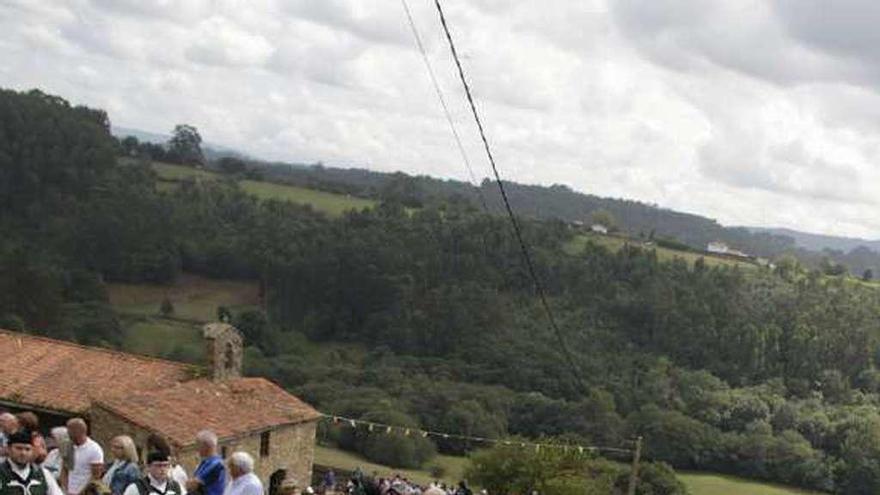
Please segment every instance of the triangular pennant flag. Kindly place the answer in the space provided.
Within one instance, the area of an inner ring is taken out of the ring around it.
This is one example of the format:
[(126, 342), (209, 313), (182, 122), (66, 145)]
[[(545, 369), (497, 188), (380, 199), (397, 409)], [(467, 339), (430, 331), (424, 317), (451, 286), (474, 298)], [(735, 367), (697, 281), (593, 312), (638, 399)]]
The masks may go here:
[(352, 418), (349, 422), (352, 428), (356, 428), (357, 426), (357, 424), (355, 420), (353, 419)]
[(369, 423), (368, 426), (368, 430), (369, 432), (373, 432), (374, 430), (374, 426), (376, 426), (372, 423)]
[(580, 454), (583, 454), (584, 450), (585, 449), (581, 446), (579, 446), (578, 449)]
[(386, 429), (386, 434), (391, 434), (393, 430), (394, 429), (390, 426), (389, 425)]
[(404, 434), (405, 436), (409, 436), (410, 434), (410, 429), (406, 428), (408, 429), (405, 429)]

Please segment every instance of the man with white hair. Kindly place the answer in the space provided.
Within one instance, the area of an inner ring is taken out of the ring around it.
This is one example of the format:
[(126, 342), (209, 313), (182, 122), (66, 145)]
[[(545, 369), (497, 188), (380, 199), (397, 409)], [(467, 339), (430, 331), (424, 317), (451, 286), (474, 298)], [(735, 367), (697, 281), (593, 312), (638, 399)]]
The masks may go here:
[(224, 495), (263, 495), (263, 485), (257, 476), (253, 473), (254, 465), (254, 460), (252, 456), (245, 452), (238, 451), (232, 454), (227, 461), (228, 467), (228, 471), (232, 479), (231, 483), (227, 487)]
[(8, 412), (3, 412), (0, 416), (0, 462), (4, 462), (7, 454), (8, 437), (19, 429), (19, 424), (16, 416)]
[(196, 441), (198, 452), (201, 458), (201, 462), (193, 473), (193, 478), (188, 480), (186, 484), (187, 492), (203, 495), (223, 495), (226, 482), (226, 470), (221, 457), (217, 455), (218, 438), (214, 433), (208, 430), (203, 430), (197, 434)]

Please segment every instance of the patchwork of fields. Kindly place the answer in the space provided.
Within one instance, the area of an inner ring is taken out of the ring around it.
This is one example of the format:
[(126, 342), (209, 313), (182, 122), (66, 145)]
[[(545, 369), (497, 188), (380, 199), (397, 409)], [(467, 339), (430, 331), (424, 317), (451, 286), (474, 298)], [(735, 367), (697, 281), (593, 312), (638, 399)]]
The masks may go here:
[(725, 257), (693, 252), (671, 249), (655, 245), (645, 246), (640, 241), (614, 236), (589, 233), (577, 236), (565, 247), (565, 251), (572, 255), (582, 251), (588, 242), (593, 242), (613, 251), (620, 250), (623, 246), (628, 244), (655, 251), (660, 261), (671, 261), (675, 259), (683, 260), (692, 266), (698, 259), (703, 258), (707, 266), (738, 266), (742, 268), (753, 269), (759, 267), (754, 263)]

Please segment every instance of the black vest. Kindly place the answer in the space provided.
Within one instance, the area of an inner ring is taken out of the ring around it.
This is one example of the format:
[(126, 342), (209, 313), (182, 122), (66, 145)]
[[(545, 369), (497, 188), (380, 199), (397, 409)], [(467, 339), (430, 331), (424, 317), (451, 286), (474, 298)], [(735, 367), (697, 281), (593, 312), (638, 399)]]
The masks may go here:
[(36, 465), (30, 463), (30, 472), (27, 479), (20, 478), (11, 468), (11, 461), (7, 460), (6, 462), (0, 463), (0, 495), (48, 495), (48, 488), (42, 468)]
[[(169, 476), (166, 482), (165, 492), (161, 492), (149, 483), (149, 479), (146, 475), (134, 482), (140, 495), (181, 495), (182, 491), (179, 484)], [(0, 495), (6, 495), (1, 493), (0, 493)]]

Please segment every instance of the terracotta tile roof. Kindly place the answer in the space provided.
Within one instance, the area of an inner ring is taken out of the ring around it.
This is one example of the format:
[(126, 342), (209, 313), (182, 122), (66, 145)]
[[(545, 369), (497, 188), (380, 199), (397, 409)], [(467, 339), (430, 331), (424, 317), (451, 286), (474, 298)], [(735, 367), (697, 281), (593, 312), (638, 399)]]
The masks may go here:
[(76, 414), (84, 413), (95, 399), (129, 393), (133, 390), (142, 390), (168, 387), (192, 376), (192, 368), (185, 364), (146, 357), (40, 337), (0, 329), (0, 400)]
[(148, 430), (162, 434), (178, 447), (185, 447), (193, 444), (197, 433), (204, 429), (211, 429), (221, 440), (237, 437), (283, 425), (299, 423), (318, 419), (321, 415), (310, 406), (266, 379), (260, 378), (239, 378), (217, 382), (206, 379), (199, 379), (181, 383), (164, 389), (149, 391), (123, 397), (100, 400), (98, 405)]

